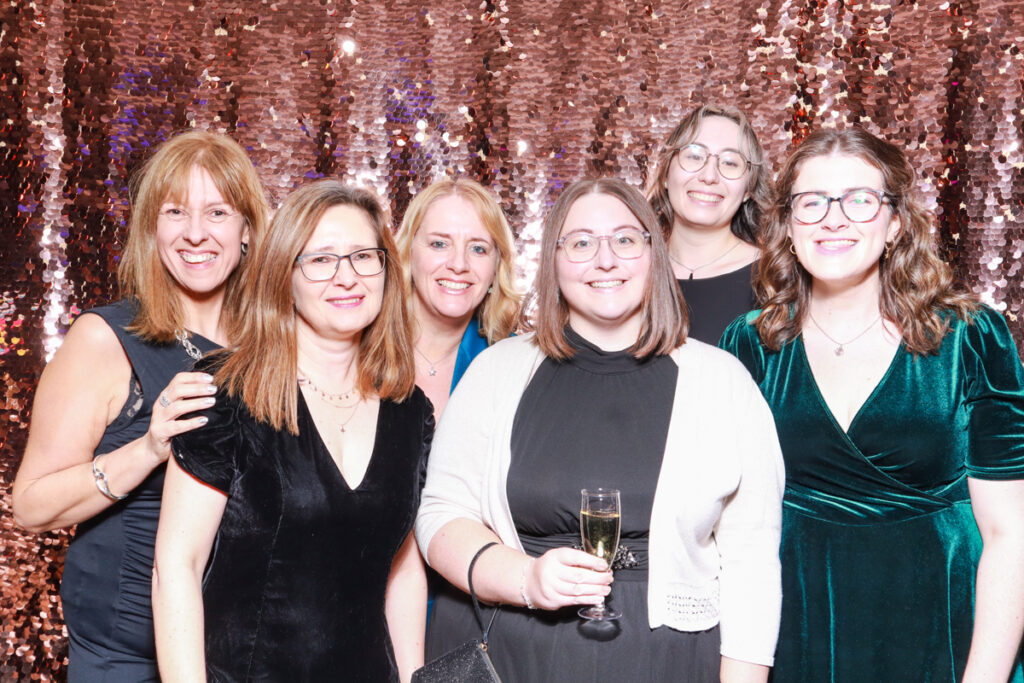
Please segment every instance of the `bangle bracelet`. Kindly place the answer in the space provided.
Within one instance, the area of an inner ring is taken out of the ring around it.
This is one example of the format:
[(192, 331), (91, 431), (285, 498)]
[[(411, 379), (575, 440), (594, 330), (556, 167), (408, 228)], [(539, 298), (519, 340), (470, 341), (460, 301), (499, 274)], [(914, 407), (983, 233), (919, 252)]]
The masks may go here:
[(120, 495), (113, 494), (109, 488), (107, 476), (97, 465), (100, 456), (92, 459), (92, 473), (96, 487), (104, 496), (113, 501), (119, 501), (127, 498), (128, 494)]
[(526, 575), (529, 568), (536, 560), (536, 558), (530, 558), (527, 563), (523, 565), (520, 584), (520, 594), (527, 608), (534, 611), (536, 608), (526, 593)]

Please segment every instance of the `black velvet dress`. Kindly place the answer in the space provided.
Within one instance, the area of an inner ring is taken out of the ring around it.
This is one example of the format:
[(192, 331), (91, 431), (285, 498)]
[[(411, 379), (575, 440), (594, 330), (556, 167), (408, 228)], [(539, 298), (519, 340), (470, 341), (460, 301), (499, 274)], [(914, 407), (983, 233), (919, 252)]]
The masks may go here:
[(713, 277), (701, 279), (681, 279), (677, 280), (688, 308), (690, 319), (689, 336), (709, 344), (715, 345), (728, 325), (739, 316), (757, 307), (752, 284), (756, 266), (756, 262), (734, 271)]
[(393, 557), (413, 526), (433, 428), (432, 406), (419, 389), (402, 403), (381, 400), (373, 451), (364, 478), (354, 490), (349, 486), (324, 445), (300, 392), (298, 437), (255, 421), (242, 404), (221, 394), (206, 426), (173, 439), (175, 460), (191, 475), (226, 494), (228, 499), (203, 586), (207, 672), (210, 681), (272, 680), (277, 681), (397, 681), (397, 672), (384, 612), (386, 585)]

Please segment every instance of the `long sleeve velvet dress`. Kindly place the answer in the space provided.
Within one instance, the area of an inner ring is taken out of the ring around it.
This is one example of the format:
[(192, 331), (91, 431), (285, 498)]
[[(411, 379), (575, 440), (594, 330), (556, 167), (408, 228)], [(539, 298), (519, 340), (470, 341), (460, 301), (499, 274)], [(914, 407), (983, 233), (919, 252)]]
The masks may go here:
[(963, 675), (972, 635), (975, 579), (982, 543), (969, 500), (967, 478), (1001, 480), (1024, 479), (1024, 373), (1006, 323), (996, 311), (981, 307), (968, 323), (955, 319), (937, 354), (917, 357), (900, 347), (882, 379), (844, 432), (831, 413), (817, 387), (799, 335), (774, 353), (763, 347), (753, 324), (757, 311), (735, 321), (725, 332), (719, 345), (735, 354), (750, 370), (774, 414), (787, 472), (782, 532), (783, 608), (773, 679), (779, 683), (793, 681), (956, 681)]

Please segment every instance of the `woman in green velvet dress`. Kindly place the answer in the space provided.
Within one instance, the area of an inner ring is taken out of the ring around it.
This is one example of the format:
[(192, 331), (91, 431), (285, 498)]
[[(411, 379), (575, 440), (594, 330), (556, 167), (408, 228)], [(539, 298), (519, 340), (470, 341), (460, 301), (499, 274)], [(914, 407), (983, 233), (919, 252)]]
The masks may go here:
[(790, 157), (780, 172), (757, 281), (765, 307), (731, 324), (720, 343), (746, 363), (774, 412), (787, 470), (782, 539), (783, 612), (774, 673), (776, 681), (991, 681), (1022, 680), (1017, 654), (1024, 622), (1024, 376), (1014, 342), (1002, 317), (953, 285), (950, 269), (938, 258), (931, 233), (931, 218), (913, 194), (914, 172), (900, 149), (859, 129), (814, 132)]

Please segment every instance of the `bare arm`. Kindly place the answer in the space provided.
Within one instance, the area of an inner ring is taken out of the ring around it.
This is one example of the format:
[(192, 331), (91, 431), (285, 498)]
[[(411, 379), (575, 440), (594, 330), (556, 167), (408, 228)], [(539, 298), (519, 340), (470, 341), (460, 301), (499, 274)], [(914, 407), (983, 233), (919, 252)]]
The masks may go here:
[[(92, 517), (114, 503), (98, 490), (92, 472), (93, 454), (107, 426), (118, 416), (127, 398), (132, 369), (112, 329), (97, 315), (83, 315), (70, 329), (62, 345), (41, 376), (35, 396), (28, 441), (12, 490), (12, 506), (16, 523), (33, 532), (67, 527)], [(179, 416), (208, 406), (204, 399), (212, 394), (210, 379), (202, 373), (179, 373), (165, 391), (171, 399), (200, 396), (189, 400), (174, 400), (168, 408), (155, 403), (149, 433), (109, 453), (98, 456), (97, 465), (106, 475), (110, 491), (121, 496), (131, 491), (168, 457), (170, 436), (199, 427), (204, 418), (178, 421)]]
[(423, 562), (411, 531), (393, 560), (387, 588), (385, 603), (385, 613), (401, 681), (405, 683), (411, 679), (412, 672), (424, 664), (424, 639), (426, 623), (427, 580)]
[(968, 478), (972, 507), (984, 544), (977, 573), (974, 627), (971, 646), (963, 683), (973, 683), (979, 681), (1004, 681), (1008, 679), (1024, 632), (1024, 509), (1024, 480), (991, 481)]
[(767, 681), (770, 667), (738, 660), (723, 656), (721, 657), (720, 676), (721, 683), (763, 683)]
[(221, 493), (196, 481), (181, 469), (172, 459), (167, 469), (155, 550), (152, 597), (158, 662), (162, 680), (168, 683), (176, 681), (191, 682), (205, 680), (204, 616), (201, 588), (202, 577), (228, 498)]
[[(474, 590), (482, 601), (521, 606), (526, 605), (521, 590), (522, 585), (534, 608), (553, 609), (575, 604), (600, 604), (609, 592), (612, 576), (603, 560), (573, 548), (559, 548), (551, 550), (535, 560), (509, 546), (499, 545), (482, 554), (474, 569)], [(474, 554), (486, 543), (501, 540), (484, 525), (469, 519), (456, 519), (444, 525), (431, 540), (428, 555), (431, 566), (457, 587), (468, 592), (468, 566)]]

